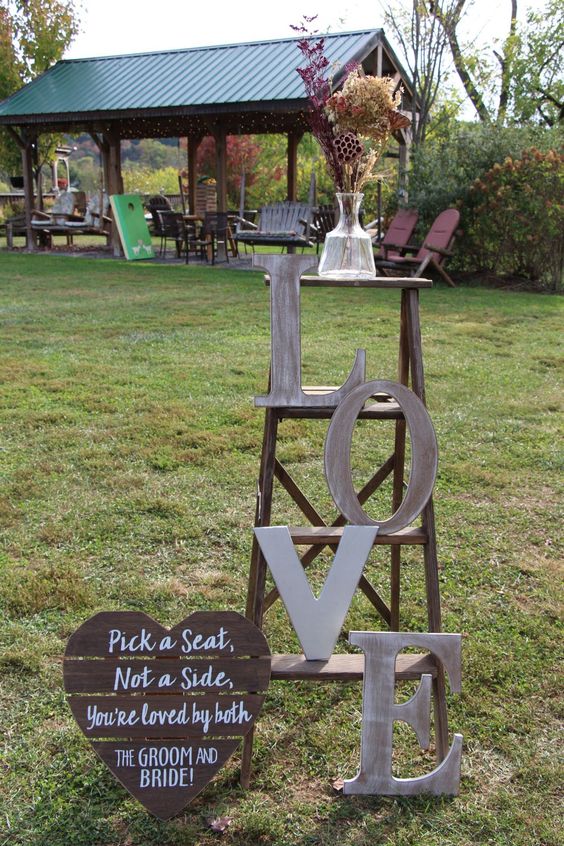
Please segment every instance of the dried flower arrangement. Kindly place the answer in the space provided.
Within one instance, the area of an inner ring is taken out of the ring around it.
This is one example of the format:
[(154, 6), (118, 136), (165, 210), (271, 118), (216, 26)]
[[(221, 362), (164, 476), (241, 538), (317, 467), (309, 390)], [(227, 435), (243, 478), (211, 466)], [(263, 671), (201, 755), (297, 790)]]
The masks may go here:
[(399, 112), (401, 91), (394, 92), (394, 82), (388, 77), (368, 76), (355, 64), (345, 66), (343, 74), (345, 80), (341, 90), (332, 92), (332, 78), (326, 75), (330, 64), (324, 52), (325, 39), (307, 28), (316, 18), (304, 16), (302, 25), (291, 27), (304, 36), (296, 43), (305, 60), (305, 65), (296, 69), (303, 81), (311, 107), (309, 116), (311, 129), (319, 143), (338, 192), (360, 192), (367, 181), (376, 177), (375, 166), (382, 155), (393, 132), (410, 124), (409, 119)]

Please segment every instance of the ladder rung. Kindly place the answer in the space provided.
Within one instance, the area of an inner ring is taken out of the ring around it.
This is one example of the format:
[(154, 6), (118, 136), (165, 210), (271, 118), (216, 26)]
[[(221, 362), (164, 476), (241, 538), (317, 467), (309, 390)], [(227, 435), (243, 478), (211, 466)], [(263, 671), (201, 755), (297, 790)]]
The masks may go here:
[[(289, 530), (293, 543), (297, 545), (319, 545), (338, 544), (342, 536), (344, 527), (298, 527), (290, 526)], [(391, 534), (382, 533), (376, 536), (374, 543), (380, 545), (424, 545), (427, 541), (427, 532), (421, 527), (408, 527)]]
[[(364, 654), (334, 654), (326, 661), (309, 661), (302, 655), (296, 655), (272, 654), (271, 679), (285, 680), (308, 679), (320, 681), (355, 681), (362, 680), (364, 671)], [(396, 659), (396, 679), (418, 679), (424, 672), (436, 676), (436, 665), (433, 658), (427, 654), (418, 654), (404, 653), (398, 655)]]

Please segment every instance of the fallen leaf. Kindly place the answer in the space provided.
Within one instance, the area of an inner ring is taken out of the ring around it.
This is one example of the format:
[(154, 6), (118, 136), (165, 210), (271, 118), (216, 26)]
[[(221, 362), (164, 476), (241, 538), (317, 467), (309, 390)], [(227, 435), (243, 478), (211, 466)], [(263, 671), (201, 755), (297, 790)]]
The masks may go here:
[(232, 818), (228, 817), (218, 817), (214, 818), (208, 818), (206, 822), (211, 830), (216, 833), (223, 833), (228, 827), (232, 821)]
[(342, 792), (344, 787), (344, 781), (342, 778), (338, 778), (333, 781), (332, 786), (334, 790), (338, 792)]

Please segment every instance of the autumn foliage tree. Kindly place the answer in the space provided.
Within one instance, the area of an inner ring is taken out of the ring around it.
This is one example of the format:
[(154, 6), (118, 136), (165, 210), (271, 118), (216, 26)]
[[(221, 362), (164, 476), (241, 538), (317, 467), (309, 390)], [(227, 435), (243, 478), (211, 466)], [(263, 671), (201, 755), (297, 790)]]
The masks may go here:
[[(227, 173), (227, 184), (228, 202), (230, 207), (238, 208), (242, 173), (246, 175), (246, 184), (249, 188), (254, 182), (257, 163), (261, 152), (261, 146), (256, 140), (254, 136), (239, 136), (229, 135), (226, 141)], [(216, 148), (213, 136), (206, 136), (202, 141), (198, 149), (197, 158), (197, 173), (208, 176), (215, 178), (216, 168)]]
[[(79, 30), (80, 4), (73, 0), (0, 0), (0, 99), (4, 99), (45, 71), (60, 58)], [(12, 173), (20, 167), (18, 150), (12, 139), (3, 130), (0, 135), (0, 168), (6, 173)], [(53, 145), (54, 139), (43, 138), (39, 159), (44, 159)]]

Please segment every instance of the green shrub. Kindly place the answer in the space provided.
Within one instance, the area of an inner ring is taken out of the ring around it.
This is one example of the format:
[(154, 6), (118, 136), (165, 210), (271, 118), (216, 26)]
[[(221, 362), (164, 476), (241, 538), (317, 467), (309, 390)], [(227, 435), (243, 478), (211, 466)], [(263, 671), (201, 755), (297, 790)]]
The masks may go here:
[[(417, 234), (420, 239), (425, 235), (437, 215), (447, 207), (458, 207), (461, 213), (460, 227), (464, 236), (457, 241), (455, 253), (450, 263), (454, 270), (476, 271), (492, 268), (474, 238), (468, 238), (468, 234), (474, 231), (476, 198), (472, 188), (477, 179), (482, 179), (496, 164), (501, 165), (508, 157), (514, 160), (519, 159), (524, 150), (534, 147), (543, 152), (562, 148), (562, 130), (558, 128), (549, 130), (539, 127), (505, 128), (493, 125), (464, 124), (448, 138), (429, 142), (413, 152), (409, 184), (409, 205), (417, 208), (419, 212)], [(504, 261), (505, 272), (512, 273), (523, 272), (524, 265), (520, 251), (516, 261)], [(492, 233), (496, 231), (496, 220), (493, 221)], [(547, 278), (545, 271), (536, 279)], [(498, 263), (494, 271), (502, 272)], [(553, 286), (554, 272), (549, 275)], [(526, 275), (531, 278), (531, 266)]]
[(520, 158), (507, 157), (502, 164), (497, 163), (471, 185), (465, 206), (468, 228), (465, 233), (466, 249), (473, 257), (479, 269), (516, 275), (547, 284), (554, 290), (561, 288), (564, 268), (564, 156), (553, 150), (544, 153), (534, 147), (523, 152)]
[(12, 217), (24, 214), (25, 210), (25, 204), (22, 197), (22, 201), (12, 201), (4, 206), (0, 207), (0, 224)]
[[(517, 157), (526, 149), (534, 146), (541, 150), (562, 147), (562, 130), (546, 130), (538, 127), (516, 128), (505, 128), (494, 125), (486, 126), (478, 124), (460, 124), (458, 131), (445, 140), (432, 141), (414, 149), (409, 180), (409, 203), (419, 210), (420, 217), (418, 229), (424, 234), (438, 214), (446, 208), (453, 206), (464, 207), (474, 180), (490, 169), (494, 164), (503, 162), (507, 156)], [(461, 225), (465, 230), (467, 222), (463, 214)]]
[(178, 182), (178, 169), (171, 167), (167, 167), (156, 170), (152, 170), (144, 167), (139, 167), (133, 164), (128, 164), (123, 170), (124, 189), (125, 193), (160, 194), (158, 193), (173, 194), (178, 194), (179, 189)]

